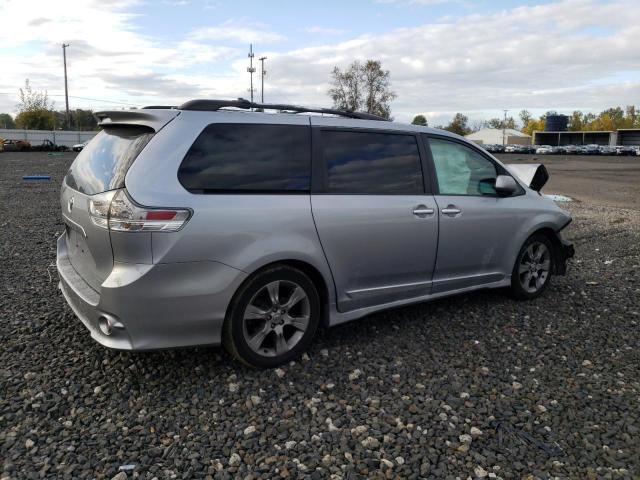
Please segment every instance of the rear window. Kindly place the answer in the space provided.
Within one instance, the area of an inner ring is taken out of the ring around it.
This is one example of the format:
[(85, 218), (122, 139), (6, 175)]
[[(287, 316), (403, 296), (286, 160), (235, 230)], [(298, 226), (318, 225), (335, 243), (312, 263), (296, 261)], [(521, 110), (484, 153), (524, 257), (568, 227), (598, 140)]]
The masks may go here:
[(153, 136), (152, 131), (146, 127), (129, 126), (131, 127), (111, 127), (100, 132), (89, 142), (77, 156), (65, 178), (66, 183), (70, 188), (89, 195), (124, 187), (124, 178), (131, 164)]
[(340, 131), (322, 131), (323, 152), (327, 170), (327, 189), (328, 193), (347, 194), (419, 194), (424, 192), (421, 164), (417, 142), (414, 136), (409, 135), (366, 132)]
[(219, 124), (213, 124), (206, 127), (188, 151), (178, 171), (179, 181), (186, 189), (194, 193), (237, 192), (247, 193), (254, 192), (292, 193), (309, 191), (311, 163), (310, 152), (310, 127), (293, 125)]

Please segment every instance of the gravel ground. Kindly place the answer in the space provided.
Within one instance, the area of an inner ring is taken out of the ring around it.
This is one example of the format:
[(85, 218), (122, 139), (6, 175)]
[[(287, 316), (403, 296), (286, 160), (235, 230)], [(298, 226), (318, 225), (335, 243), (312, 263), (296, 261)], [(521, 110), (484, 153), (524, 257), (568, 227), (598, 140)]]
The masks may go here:
[(543, 190), (550, 193), (561, 193), (580, 200), (596, 204), (640, 210), (640, 191), (638, 187), (640, 180), (640, 156), (607, 156), (575, 155), (545, 155), (499, 154), (495, 156), (507, 163), (544, 163), (551, 175), (548, 183)]
[[(640, 263), (640, 212), (580, 203), (568, 204), (575, 218), (566, 235), (575, 241), (578, 255), (567, 277), (555, 277), (553, 287), (537, 301), (517, 303), (498, 292), (478, 293), (382, 313), (322, 333), (305, 357), (281, 369), (261, 372), (244, 369), (220, 349), (203, 348), (140, 354), (112, 352), (94, 343), (58, 293), (55, 269), (55, 238), (64, 229), (59, 219), (58, 186), (73, 155), (0, 154), (0, 205), (2, 258), (0, 308), (0, 438), (1, 478), (241, 478), (640, 478), (640, 316), (638, 270)], [(51, 173), (51, 182), (22, 182), (21, 174)]]

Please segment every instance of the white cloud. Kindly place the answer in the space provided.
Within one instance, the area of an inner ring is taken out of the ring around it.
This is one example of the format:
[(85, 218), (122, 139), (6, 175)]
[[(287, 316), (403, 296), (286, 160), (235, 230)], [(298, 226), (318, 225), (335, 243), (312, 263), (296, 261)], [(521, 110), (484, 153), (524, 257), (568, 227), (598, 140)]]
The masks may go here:
[(333, 35), (339, 35), (345, 32), (344, 30), (336, 28), (320, 26), (311, 26), (306, 28), (305, 27), (305, 31), (312, 34), (332, 36)]
[(194, 40), (201, 41), (205, 40), (212, 41), (230, 41), (245, 45), (249, 43), (253, 43), (268, 44), (281, 42), (285, 40), (285, 36), (269, 30), (264, 24), (253, 22), (246, 20), (228, 20), (220, 25), (211, 27), (203, 27), (195, 30), (188, 36)]

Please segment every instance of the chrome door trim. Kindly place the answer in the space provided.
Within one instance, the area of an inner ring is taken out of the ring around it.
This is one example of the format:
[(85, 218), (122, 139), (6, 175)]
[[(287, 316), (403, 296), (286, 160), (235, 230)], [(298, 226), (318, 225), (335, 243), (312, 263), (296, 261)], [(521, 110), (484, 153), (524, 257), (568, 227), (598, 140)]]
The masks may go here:
[(490, 272), (466, 276), (454, 277), (436, 280), (433, 281), (432, 293), (445, 293), (447, 292), (470, 287), (483, 285), (501, 281), (505, 278), (505, 274), (498, 272)]
[(364, 298), (370, 295), (375, 294), (384, 293), (396, 290), (400, 290), (411, 289), (418, 287), (430, 287), (432, 283), (430, 280), (425, 282), (419, 282), (404, 284), (400, 284), (377, 287), (362, 289), (352, 290), (345, 292), (348, 297), (355, 299)]

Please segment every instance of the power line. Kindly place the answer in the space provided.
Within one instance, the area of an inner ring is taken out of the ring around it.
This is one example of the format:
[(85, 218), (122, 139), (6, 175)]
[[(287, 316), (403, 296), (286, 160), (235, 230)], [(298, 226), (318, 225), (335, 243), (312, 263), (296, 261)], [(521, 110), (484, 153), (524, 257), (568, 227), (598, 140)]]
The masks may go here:
[[(106, 103), (119, 104), (129, 106), (137, 106), (141, 104), (136, 104), (126, 102), (110, 100), (101, 99), (86, 97), (69, 95), (69, 98), (80, 99), (85, 100), (96, 101)], [(0, 95), (15, 96), (17, 94), (7, 92), (0, 92)], [(61, 97), (65, 94), (48, 94), (47, 92), (47, 96), (52, 97)]]
[[(87, 97), (75, 96), (68, 96), (71, 98), (102, 102), (107, 103), (118, 104), (130, 106), (136, 106), (140, 104), (135, 104), (127, 102), (118, 101), (114, 101), (102, 99), (91, 98)], [(50, 95), (53, 96), (63, 96), (60, 94), (56, 94), (58, 95)]]

